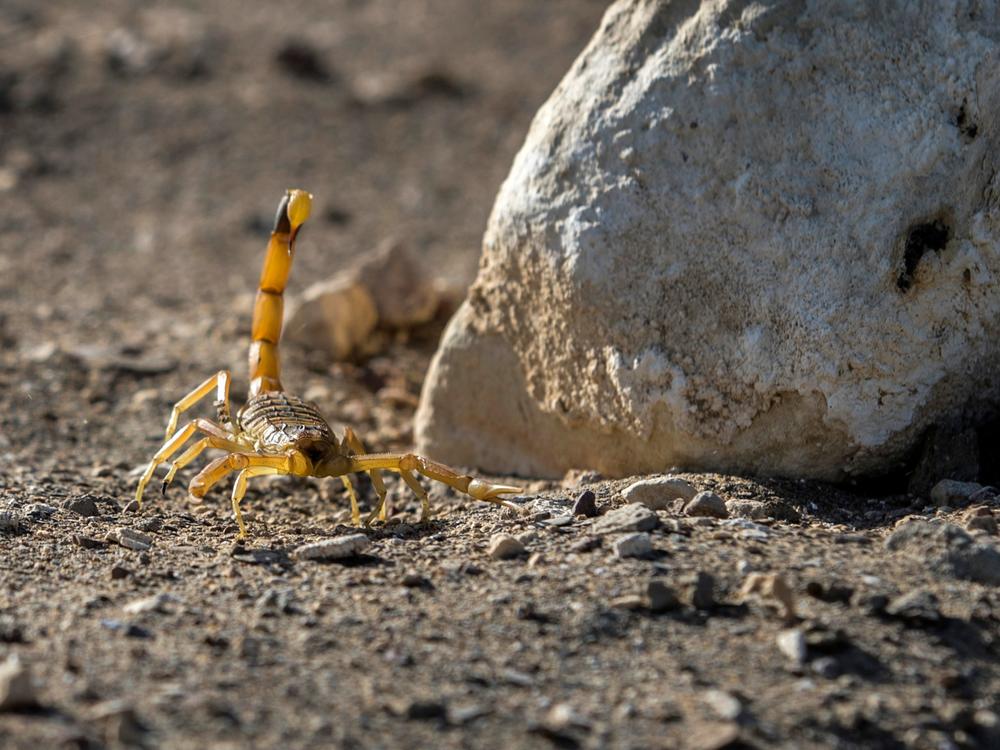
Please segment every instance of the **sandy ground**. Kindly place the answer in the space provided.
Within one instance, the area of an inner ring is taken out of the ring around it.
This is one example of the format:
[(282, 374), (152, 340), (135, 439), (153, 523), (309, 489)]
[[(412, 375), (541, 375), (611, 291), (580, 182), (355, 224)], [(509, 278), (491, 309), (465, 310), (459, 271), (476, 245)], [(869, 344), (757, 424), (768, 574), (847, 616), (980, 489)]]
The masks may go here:
[[(608, 480), (582, 472), (554, 484), (522, 479), (521, 514), (465, 501), (435, 485), (436, 520), (420, 525), (414, 498), (393, 484), (391, 523), (365, 531), (366, 549), (331, 563), (302, 558), (301, 545), (355, 535), (339, 482), (280, 479), (255, 482), (244, 503), (253, 538), (238, 545), (224, 488), (197, 504), (184, 496), (188, 470), (163, 499), (154, 491), (141, 514), (126, 510), (140, 467), (157, 447), (172, 401), (219, 368), (233, 368), (240, 394), (253, 290), (274, 205), (286, 186), (301, 186), (316, 194), (317, 212), (300, 243), (290, 293), (357, 261), (389, 239), (404, 241), (441, 276), (460, 284), (471, 279), (491, 201), (535, 112), (599, 22), (604, 3), (584, 0), (237, 3), (7, 2), (0, 5), (0, 677), (0, 747), (789, 747), (1000, 747), (1000, 601), (994, 492), (933, 502), (926, 496), (865, 494), (813, 484), (710, 475), (683, 475), (696, 489), (717, 492), (729, 518), (691, 516), (679, 500), (614, 525), (630, 480)], [(438, 319), (365, 362), (334, 364), (306, 349), (285, 347), (285, 384), (318, 403), (334, 424), (350, 424), (376, 449), (407, 449), (416, 396), (443, 322)], [(573, 502), (589, 488), (600, 516), (572, 515)], [(514, 536), (509, 560), (489, 554), (496, 533)], [(632, 558), (621, 540), (634, 532), (651, 548)], [(123, 528), (139, 533), (133, 550), (116, 541)], [(31, 684), (17, 706), (18, 673)], [(363, 505), (375, 496), (362, 481)]]

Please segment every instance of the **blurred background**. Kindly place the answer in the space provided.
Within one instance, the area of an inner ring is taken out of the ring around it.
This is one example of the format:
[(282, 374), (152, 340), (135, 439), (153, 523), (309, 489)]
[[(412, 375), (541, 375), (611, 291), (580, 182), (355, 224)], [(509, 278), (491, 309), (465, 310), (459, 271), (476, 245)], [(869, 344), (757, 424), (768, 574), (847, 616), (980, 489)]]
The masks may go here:
[[(94, 416), (128, 413), (146, 419), (134, 457), (148, 452), (147, 437), (160, 433), (163, 407), (218, 368), (227, 367), (245, 384), (244, 355), (253, 295), (275, 206), (286, 186), (304, 187), (316, 195), (315, 213), (299, 244), (289, 295), (353, 263), (390, 239), (402, 240), (438, 274), (461, 285), (472, 280), (491, 203), (536, 112), (595, 30), (607, 3), (602, 0), (305, 0), (278, 3), (225, 0), (170, 2), (3, 0), (0, 4), (0, 345), (4, 351), (0, 432), (10, 452), (31, 452), (34, 461), (65, 444), (120, 443), (128, 420), (88, 422)], [(301, 392), (303, 377), (290, 375), (286, 383)], [(294, 367), (296, 353), (283, 352)]]

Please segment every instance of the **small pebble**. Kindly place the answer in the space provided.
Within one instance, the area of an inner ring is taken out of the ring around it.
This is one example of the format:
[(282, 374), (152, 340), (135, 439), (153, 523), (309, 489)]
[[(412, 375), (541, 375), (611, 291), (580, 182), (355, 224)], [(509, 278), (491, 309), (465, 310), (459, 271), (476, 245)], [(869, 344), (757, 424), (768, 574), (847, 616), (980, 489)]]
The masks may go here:
[(698, 571), (689, 580), (688, 593), (691, 605), (695, 608), (701, 610), (708, 610), (715, 606), (714, 590), (715, 584), (715, 580), (713, 576), (703, 571)]
[(720, 718), (731, 721), (735, 721), (743, 712), (743, 707), (741, 701), (729, 692), (718, 689), (710, 689), (705, 692), (703, 698), (708, 705)]
[(715, 518), (723, 519), (729, 516), (725, 501), (718, 495), (712, 492), (705, 491), (697, 494), (684, 506), (684, 513), (689, 516)]
[(626, 535), (615, 539), (612, 546), (615, 556), (619, 558), (638, 558), (645, 557), (651, 554), (652, 550), (652, 546), (650, 534), (643, 532)]
[(598, 537), (585, 537), (578, 540), (569, 547), (569, 552), (581, 553), (590, 551), (602, 547), (602, 540)]
[(840, 673), (840, 667), (836, 660), (832, 657), (821, 657), (812, 661), (811, 666), (812, 671), (819, 676), (828, 679), (836, 678)]
[(665, 476), (635, 482), (621, 493), (627, 502), (640, 504), (652, 510), (668, 510), (676, 499), (690, 501), (696, 496), (697, 490), (687, 481), (678, 477)]
[(81, 534), (74, 534), (74, 542), (83, 549), (98, 549), (106, 546), (106, 542), (102, 540), (97, 539)]
[(300, 559), (319, 560), (333, 560), (347, 558), (358, 555), (370, 546), (370, 539), (364, 534), (358, 533), (302, 545), (295, 550), (295, 556)]
[(916, 622), (938, 622), (941, 618), (937, 597), (931, 592), (926, 589), (915, 589), (890, 601), (885, 610), (887, 615), (901, 619)]
[(123, 547), (136, 551), (141, 551), (150, 550), (152, 543), (152, 539), (147, 535), (137, 530), (124, 527), (113, 529), (106, 534), (105, 541), (116, 543)]
[(740, 598), (744, 601), (755, 594), (767, 599), (771, 599), (780, 605), (784, 619), (789, 622), (796, 619), (796, 598), (793, 590), (782, 575), (773, 573), (751, 573), (745, 580), (740, 592)]
[(67, 499), (63, 504), (63, 508), (84, 517), (93, 517), (101, 514), (94, 498), (88, 495), (84, 495), (79, 497)]
[(967, 505), (971, 497), (983, 489), (982, 485), (972, 482), (966, 482), (949, 479), (943, 479), (933, 486), (930, 492), (930, 499), (933, 505), (957, 507)]
[(0, 533), (18, 533), (24, 526), (22, 518), (13, 511), (4, 511), (0, 513)]
[(404, 587), (411, 588), (433, 588), (433, 586), (429, 579), (422, 575), (416, 572), (407, 572), (404, 576), (401, 582)]
[(611, 607), (617, 609), (622, 609), (632, 611), (637, 611), (645, 608), (646, 602), (644, 598), (638, 595), (625, 595), (614, 598), (610, 602)]
[(800, 629), (788, 629), (780, 632), (776, 639), (779, 650), (792, 662), (796, 665), (802, 665), (806, 659), (807, 647), (805, 637), (803, 633)]
[(23, 664), (17, 655), (11, 655), (0, 666), (0, 712), (16, 710), (35, 707), (38, 703), (29, 668)]
[(580, 493), (574, 503), (572, 510), (572, 515), (577, 516), (594, 517), (598, 515), (598, 511), (596, 503), (596, 494), (591, 490), (587, 489)]
[(634, 503), (608, 512), (593, 523), (592, 529), (595, 534), (607, 534), (631, 532), (650, 531), (656, 528), (659, 523), (658, 516), (651, 510), (642, 504)]
[(646, 592), (646, 597), (649, 609), (654, 612), (662, 612), (676, 609), (679, 605), (679, 600), (674, 590), (661, 581), (657, 580), (652, 580), (647, 583)]
[(510, 559), (518, 557), (525, 554), (526, 550), (523, 544), (517, 539), (509, 534), (501, 533), (496, 533), (491, 539), (488, 548), (489, 555), (494, 559)]
[(131, 575), (131, 570), (121, 565), (116, 564), (111, 568), (109, 573), (112, 580), (121, 580)]
[(46, 518), (51, 516), (57, 512), (57, 508), (44, 503), (37, 502), (35, 503), (31, 503), (24, 507), (24, 514), (30, 517), (37, 518)]
[(148, 612), (159, 612), (164, 613), (168, 611), (167, 605), (171, 603), (175, 603), (179, 601), (175, 596), (164, 593), (160, 593), (153, 596), (147, 597), (133, 601), (123, 606), (123, 611), (127, 614), (140, 614)]
[(431, 720), (444, 719), (447, 714), (447, 707), (443, 702), (432, 700), (413, 700), (406, 705), (405, 714), (406, 718), (412, 720)]

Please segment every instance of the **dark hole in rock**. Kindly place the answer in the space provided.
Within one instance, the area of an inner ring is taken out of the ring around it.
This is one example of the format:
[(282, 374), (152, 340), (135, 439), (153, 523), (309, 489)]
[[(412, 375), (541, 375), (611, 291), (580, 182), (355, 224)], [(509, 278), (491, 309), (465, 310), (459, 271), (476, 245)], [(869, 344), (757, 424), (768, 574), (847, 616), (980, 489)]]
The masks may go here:
[(938, 252), (945, 248), (950, 237), (950, 228), (940, 220), (935, 220), (913, 226), (908, 232), (904, 250), (903, 263), (903, 269), (897, 279), (897, 287), (905, 293), (912, 286), (916, 270), (921, 260), (926, 253), (931, 251)]
[(955, 120), (955, 124), (965, 138), (969, 141), (973, 140), (976, 136), (978, 132), (978, 125), (970, 120), (966, 111), (966, 106), (964, 101), (956, 115)]

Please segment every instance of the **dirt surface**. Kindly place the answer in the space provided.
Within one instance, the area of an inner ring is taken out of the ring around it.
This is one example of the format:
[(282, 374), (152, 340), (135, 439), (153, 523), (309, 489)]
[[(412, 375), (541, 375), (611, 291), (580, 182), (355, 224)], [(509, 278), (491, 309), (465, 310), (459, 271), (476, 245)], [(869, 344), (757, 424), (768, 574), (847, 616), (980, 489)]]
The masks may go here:
[[(252, 539), (237, 545), (226, 488), (197, 503), (185, 497), (186, 470), (164, 499), (153, 489), (141, 514), (127, 509), (138, 473), (158, 445), (171, 403), (218, 368), (233, 367), (240, 394), (252, 296), (272, 211), (284, 187), (301, 186), (316, 194), (317, 212), (300, 241), (290, 292), (352, 263), (391, 237), (406, 242), (443, 276), (462, 283), (472, 276), (488, 208), (533, 115), (598, 23), (604, 3), (575, 0), (240, 3), (4, 2), (0, 14), (0, 747), (31, 747), (995, 747), (1000, 745), (1000, 606), (995, 493), (964, 488), (934, 505), (927, 496), (866, 496), (820, 485), (682, 474), (697, 489), (718, 493), (701, 506), (729, 518), (691, 516), (681, 500), (630, 513), (632, 530), (608, 530), (632, 480), (605, 480), (582, 471), (557, 484), (521, 479), (520, 514), (466, 501), (434, 485), (435, 521), (417, 524), (419, 505), (393, 482), (391, 523), (363, 531), (369, 546), (337, 562), (305, 559), (300, 546), (355, 535), (339, 481), (254, 480), (244, 505)], [(407, 449), (418, 390), (442, 324), (439, 319), (364, 363), (333, 365), (303, 349), (285, 347), (285, 383), (380, 450)], [(589, 488), (599, 516), (572, 515), (574, 501)], [(489, 554), (497, 533), (511, 535), (509, 560)], [(363, 505), (375, 496), (361, 483)]]

